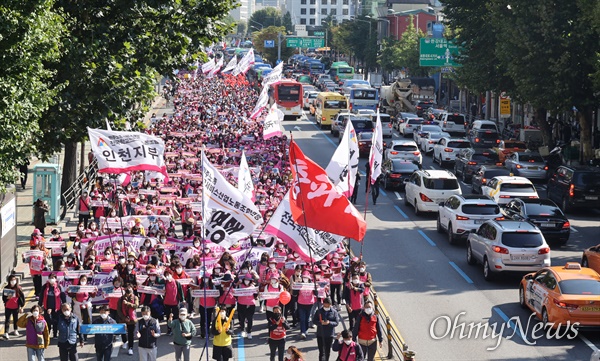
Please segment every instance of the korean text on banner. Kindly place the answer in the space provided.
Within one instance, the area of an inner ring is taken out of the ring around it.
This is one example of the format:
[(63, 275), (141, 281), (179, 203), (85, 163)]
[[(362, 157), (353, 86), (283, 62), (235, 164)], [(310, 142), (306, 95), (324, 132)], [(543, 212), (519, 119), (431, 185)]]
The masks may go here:
[(242, 193), (225, 179), (221, 174), (208, 160), (203, 151), (202, 156), (204, 186), (203, 197), (203, 204), (205, 205), (204, 216), (204, 225), (207, 237), (210, 241), (226, 248), (230, 247), (233, 243), (251, 235), (257, 227), (263, 223), (262, 216), (254, 203), (251, 199)]
[(238, 190), (246, 196), (254, 201), (255, 199), (254, 189), (254, 185), (252, 181), (252, 175), (250, 171), (245, 153), (243, 150), (242, 153), (239, 170), (238, 177)]
[(264, 121), (263, 132), (263, 139), (266, 140), (272, 137), (278, 137), (283, 134), (281, 130), (280, 122), (284, 117), (284, 113), (277, 108), (277, 104), (273, 103)]
[(253, 49), (251, 48), (242, 58), (232, 73), (235, 77), (236, 76), (240, 74), (245, 74), (255, 62), (255, 58)]
[(374, 184), (376, 180), (381, 174), (381, 170), (383, 158), (383, 145), (382, 126), (379, 113), (379, 110), (377, 110), (377, 115), (375, 127), (375, 131), (373, 135), (372, 143), (370, 151), (369, 160), (369, 164), (371, 171), (371, 178), (370, 180), (371, 184)]
[(94, 129), (88, 128), (88, 132), (93, 152), (98, 161), (98, 166), (99, 172), (110, 173), (120, 173), (145, 170), (157, 172), (162, 174), (166, 177), (168, 176), (166, 166), (164, 160), (164, 152), (165, 146), (163, 140), (157, 137), (138, 132), (111, 131), (99, 129)]
[(237, 65), (237, 56), (233, 56), (226, 66), (221, 72), (223, 73), (231, 71), (235, 69)]
[(353, 192), (358, 171), (359, 154), (359, 150), (357, 138), (355, 130), (351, 121), (347, 121), (343, 136), (326, 169), (327, 174), (339, 192), (343, 194), (347, 197), (351, 196)]

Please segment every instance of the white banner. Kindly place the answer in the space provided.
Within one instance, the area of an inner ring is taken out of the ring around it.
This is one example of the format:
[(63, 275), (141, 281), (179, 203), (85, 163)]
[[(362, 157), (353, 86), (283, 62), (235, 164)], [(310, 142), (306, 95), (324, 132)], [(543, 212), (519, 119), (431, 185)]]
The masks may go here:
[(383, 141), (382, 126), (379, 114), (379, 108), (377, 111), (377, 117), (375, 127), (375, 131), (373, 135), (372, 143), (369, 158), (369, 163), (371, 171), (371, 177), (370, 181), (372, 185), (382, 172), (381, 168), (383, 159)]
[(233, 296), (239, 297), (242, 296), (251, 296), (257, 293), (258, 293), (258, 288), (255, 286), (248, 286), (250, 287), (241, 288), (237, 288), (233, 289)]
[(282, 292), (263, 292), (259, 294), (259, 299), (262, 300), (277, 299), (280, 297), (280, 293)]
[(223, 65), (223, 58), (220, 58), (218, 62), (216, 64), (208, 73), (207, 78), (211, 78), (213, 77), (219, 72)]
[(94, 129), (88, 128), (88, 133), (93, 153), (98, 161), (98, 166), (99, 172), (112, 173), (121, 173), (144, 170), (149, 171), (155, 171), (167, 176), (167, 172), (164, 160), (164, 143), (161, 138), (138, 132), (111, 131), (99, 129)]
[(242, 73), (245, 74), (255, 62), (255, 58), (253, 49), (251, 48), (243, 57), (237, 65), (232, 74), (236, 76)]
[(256, 104), (255, 107), (250, 115), (250, 119), (256, 119), (258, 116), (266, 106), (268, 103), (269, 98), (268, 91), (268, 86), (264, 86), (260, 94)]
[(341, 140), (326, 169), (326, 173), (336, 187), (338, 191), (348, 197), (352, 195), (358, 171), (359, 155), (359, 149), (356, 134), (352, 122), (348, 120)]
[(1, 228), (1, 234), (0, 238), (4, 237), (7, 233), (15, 227), (16, 223), (16, 198), (12, 199), (0, 209), (0, 216), (2, 221)]
[[(103, 304), (107, 303), (106, 294), (113, 291), (112, 282), (114, 273), (109, 273), (99, 272), (88, 278), (88, 284), (84, 287), (97, 287), (99, 291), (93, 299), (91, 299), (93, 304)], [(56, 275), (57, 283), (62, 291), (67, 291), (68, 287), (72, 285), (72, 280), (66, 279), (64, 272), (43, 271), (42, 274), (42, 284), (46, 283), (49, 275), (52, 274)], [(67, 303), (70, 303), (70, 299), (67, 295)]]
[(97, 287), (95, 286), (91, 286), (87, 285), (83, 286), (77, 285), (70, 285), (67, 289), (67, 293), (77, 293), (84, 292), (93, 293), (98, 291)]
[(220, 291), (216, 289), (193, 289), (195, 290), (191, 290), (191, 296), (195, 298), (203, 298), (205, 297), (209, 298), (213, 298), (220, 297)]
[[(312, 252), (312, 261), (319, 261), (325, 257), (328, 253), (335, 250), (344, 237), (326, 232), (316, 230), (296, 224), (293, 219), (289, 201), (289, 191), (288, 191), (266, 226), (265, 231), (278, 237), (284, 241), (294, 251), (298, 252), (301, 258), (307, 262), (311, 260), (310, 255)], [(310, 246), (310, 253), (308, 244)]]
[(264, 77), (262, 82), (263, 86), (267, 86), (278, 81), (282, 79), (283, 63), (284, 62), (281, 62), (267, 75)]
[(137, 285), (137, 292), (139, 293), (143, 293), (155, 295), (163, 295), (164, 297), (165, 292), (164, 285), (148, 286), (139, 285), (138, 287)]
[(273, 103), (264, 121), (263, 132), (263, 139), (266, 140), (272, 137), (278, 137), (282, 135), (281, 127), (280, 123), (284, 117), (284, 113), (277, 108), (277, 104)]
[(252, 181), (252, 175), (249, 168), (245, 154), (245, 151), (242, 151), (242, 153), (238, 175), (238, 190), (247, 197), (255, 201), (254, 189), (254, 185)]
[(78, 279), (83, 275), (90, 277), (93, 275), (93, 271), (91, 270), (79, 270), (77, 271), (73, 270), (69, 270), (71, 271), (66, 271), (64, 276), (66, 280), (67, 279)]
[(237, 57), (235, 54), (226, 66), (222, 71), (222, 73), (228, 72), (233, 70), (236, 68), (237, 64)]
[(211, 58), (208, 62), (203, 64), (202, 67), (202, 71), (205, 75), (206, 74), (212, 70), (215, 66), (214, 58)]
[(257, 227), (263, 223), (262, 215), (251, 199), (243, 194), (225, 179), (221, 174), (208, 160), (204, 152), (202, 152), (203, 177), (204, 187), (203, 195), (204, 211), (204, 228), (206, 231), (206, 238), (212, 242), (226, 248), (230, 247), (233, 243), (251, 235)]

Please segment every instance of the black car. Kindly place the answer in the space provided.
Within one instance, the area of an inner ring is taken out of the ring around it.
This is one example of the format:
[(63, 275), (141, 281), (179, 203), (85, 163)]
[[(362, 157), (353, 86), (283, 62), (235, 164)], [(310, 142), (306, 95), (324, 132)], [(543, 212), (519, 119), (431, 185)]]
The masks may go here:
[(582, 166), (560, 166), (550, 177), (547, 186), (547, 197), (559, 204), (564, 212), (568, 212), (574, 208), (596, 208), (600, 207), (600, 168), (596, 167)]
[(416, 104), (416, 113), (419, 117), (423, 117), (426, 111), (434, 105), (432, 101), (421, 101)]
[(392, 159), (384, 162), (382, 167), (383, 175), (383, 183), (384, 189), (404, 189), (405, 185), (404, 180), (409, 178), (414, 171), (418, 170), (418, 166), (412, 162), (400, 159)]
[(480, 165), (496, 165), (501, 166), (502, 164), (499, 160), (498, 154), (489, 149), (477, 149), (469, 148), (460, 150), (456, 157), (454, 168), (454, 172), (457, 177), (461, 175), (462, 180), (465, 182), (469, 181)]
[(510, 176), (510, 171), (504, 167), (495, 165), (481, 165), (473, 174), (471, 180), (472, 192), (477, 194), (481, 193), (481, 189), (482, 185), (487, 183), (487, 181), (494, 177), (499, 176)]
[(491, 130), (473, 130), (475, 131), (469, 132), (471, 145), (475, 148), (488, 148), (497, 147), (501, 140), (499, 133)]
[(502, 210), (503, 214), (509, 219), (521, 221), (527, 221), (533, 224), (540, 229), (545, 239), (549, 242), (553, 242), (562, 245), (566, 244), (570, 235), (570, 223), (561, 210), (554, 202), (548, 199), (522, 199), (518, 198), (510, 201)]

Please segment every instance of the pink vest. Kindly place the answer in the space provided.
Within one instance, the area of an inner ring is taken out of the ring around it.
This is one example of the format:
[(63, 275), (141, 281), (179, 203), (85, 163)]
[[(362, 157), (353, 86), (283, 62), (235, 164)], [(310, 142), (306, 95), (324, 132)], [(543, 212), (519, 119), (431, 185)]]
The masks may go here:
[(355, 345), (356, 345), (353, 341), (350, 345), (346, 345), (342, 340), (342, 345), (341, 349), (339, 353), (339, 360), (348, 361), (355, 361), (356, 359), (356, 350)]
[(227, 305), (234, 305), (236, 301), (234, 296), (233, 295), (233, 290), (231, 289), (225, 289), (224, 288), (223, 293), (219, 298), (219, 303)]
[[(269, 299), (265, 300), (265, 303), (267, 307), (273, 307), (279, 304), (279, 299), (277, 298), (275, 299)], [(280, 284), (277, 288), (273, 287), (269, 284), (265, 289), (266, 292), (278, 292), (282, 291), (282, 287)]]
[[(359, 273), (359, 278), (361, 282), (361, 283), (365, 283), (368, 279), (368, 273), (367, 271), (364, 275), (360, 275)], [(370, 291), (370, 288), (365, 286), (363, 294), (364, 296), (368, 296)]]
[(363, 307), (363, 295), (361, 292), (353, 291), (355, 290), (350, 290), (350, 307), (354, 310), (362, 309)]
[[(250, 306), (255, 305), (254, 300), (254, 296), (252, 295), (248, 295), (250, 296), (241, 296), (237, 297), (237, 300), (239, 305), (243, 305)], [(242, 289), (247, 288), (251, 286), (245, 286), (247, 285), (243, 284), (238, 287)]]
[(311, 305), (315, 303), (315, 297), (312, 290), (300, 290), (299, 293), (298, 300), (298, 304), (307, 305)]
[[(205, 308), (213, 308), (216, 306), (217, 300), (215, 297), (210, 297), (204, 298), (203, 295), (202, 296), (198, 298), (200, 306), (204, 307)], [(200, 276), (198, 281), (201, 286), (203, 281), (202, 279)]]
[(164, 304), (166, 305), (173, 306), (178, 305), (177, 294), (177, 285), (176, 281), (173, 281), (169, 282), (165, 282), (165, 293)]

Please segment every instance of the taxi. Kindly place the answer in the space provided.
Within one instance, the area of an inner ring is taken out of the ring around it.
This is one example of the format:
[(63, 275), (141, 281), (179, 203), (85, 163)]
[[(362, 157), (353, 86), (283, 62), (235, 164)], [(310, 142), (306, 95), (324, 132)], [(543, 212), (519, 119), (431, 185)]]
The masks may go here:
[(545, 267), (536, 272), (525, 275), (520, 283), (519, 294), (519, 302), (522, 308), (528, 308), (535, 313), (537, 317), (541, 319), (543, 323), (552, 327), (567, 326), (578, 323), (577, 327), (600, 327), (600, 275), (592, 269), (584, 267), (575, 262), (567, 262), (565, 266)]
[(486, 184), (482, 184), (481, 189), (482, 194), (489, 196), (498, 204), (501, 205), (507, 204), (512, 198), (529, 198), (533, 199), (539, 197), (534, 185), (529, 179), (517, 176), (498, 176), (490, 179)]

